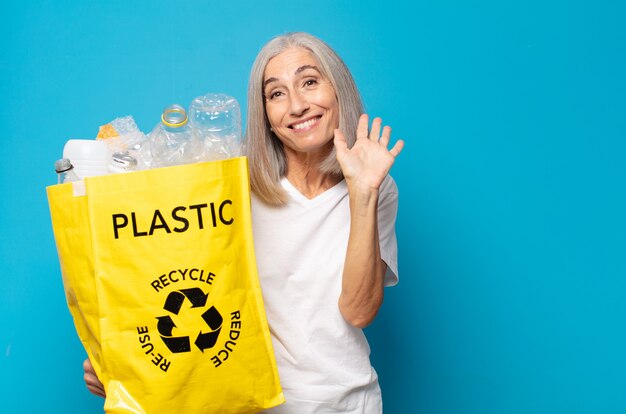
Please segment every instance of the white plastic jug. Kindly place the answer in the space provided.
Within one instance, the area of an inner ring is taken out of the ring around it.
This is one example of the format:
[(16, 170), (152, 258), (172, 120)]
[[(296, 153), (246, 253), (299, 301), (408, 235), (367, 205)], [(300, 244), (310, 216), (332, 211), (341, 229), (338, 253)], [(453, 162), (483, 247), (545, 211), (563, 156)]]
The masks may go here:
[(109, 147), (104, 141), (89, 139), (71, 139), (66, 142), (63, 151), (63, 158), (69, 158), (77, 174), (81, 179), (88, 176), (96, 176), (109, 174), (109, 166), (111, 155)]

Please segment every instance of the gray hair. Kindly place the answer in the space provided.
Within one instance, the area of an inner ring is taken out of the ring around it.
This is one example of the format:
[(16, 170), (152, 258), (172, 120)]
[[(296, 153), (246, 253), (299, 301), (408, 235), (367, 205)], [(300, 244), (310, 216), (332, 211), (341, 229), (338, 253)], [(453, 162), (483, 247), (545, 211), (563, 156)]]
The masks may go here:
[[(259, 52), (251, 70), (248, 88), (247, 117), (245, 136), (244, 153), (249, 158), (251, 188), (260, 199), (271, 205), (283, 205), (286, 201), (286, 194), (279, 182), (286, 173), (287, 164), (282, 143), (272, 132), (266, 115), (263, 88), (264, 72), (269, 60), (291, 47), (301, 47), (311, 52), (317, 60), (322, 74), (329, 80), (335, 91), (339, 106), (339, 128), (346, 137), (348, 147), (352, 147), (356, 138), (356, 131), (359, 117), (363, 111), (363, 104), (355, 83), (347, 66), (331, 47), (321, 40), (307, 33), (297, 32), (278, 36), (270, 40)], [(322, 172), (333, 175), (342, 176), (341, 169), (336, 159), (336, 155), (334, 145), (330, 154), (321, 163), (319, 167)]]

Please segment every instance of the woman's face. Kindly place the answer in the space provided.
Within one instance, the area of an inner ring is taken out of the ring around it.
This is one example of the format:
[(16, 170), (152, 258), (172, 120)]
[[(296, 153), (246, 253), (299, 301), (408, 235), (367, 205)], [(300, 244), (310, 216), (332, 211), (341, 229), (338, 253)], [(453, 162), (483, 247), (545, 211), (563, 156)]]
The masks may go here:
[(322, 75), (315, 57), (308, 50), (298, 47), (294, 47), (286, 50), (270, 60), (265, 68), (263, 89), (265, 100), (265, 107), (267, 116), (274, 133), (288, 149), (298, 152), (311, 153), (326, 149), (331, 143), (335, 130), (339, 124), (339, 107), (334, 89), (328, 79)]

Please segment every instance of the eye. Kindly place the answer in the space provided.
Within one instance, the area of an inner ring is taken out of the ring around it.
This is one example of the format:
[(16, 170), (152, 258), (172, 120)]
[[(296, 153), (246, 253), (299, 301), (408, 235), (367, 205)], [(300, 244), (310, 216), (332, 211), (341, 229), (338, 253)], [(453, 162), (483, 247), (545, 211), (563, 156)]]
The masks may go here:
[(266, 99), (271, 100), (273, 100), (282, 96), (283, 96), (283, 92), (281, 91), (273, 91), (266, 95)]
[(307, 87), (311, 87), (317, 85), (318, 83), (317, 79), (313, 78), (309, 78), (304, 81), (304, 86)]

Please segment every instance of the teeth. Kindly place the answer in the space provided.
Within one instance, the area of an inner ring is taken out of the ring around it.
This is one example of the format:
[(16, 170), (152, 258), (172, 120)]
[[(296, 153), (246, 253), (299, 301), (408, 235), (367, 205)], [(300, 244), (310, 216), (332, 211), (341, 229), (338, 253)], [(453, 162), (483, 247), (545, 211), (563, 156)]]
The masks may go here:
[(293, 127), (296, 130), (301, 130), (307, 128), (311, 126), (317, 122), (317, 118), (315, 118), (298, 124), (294, 124)]

